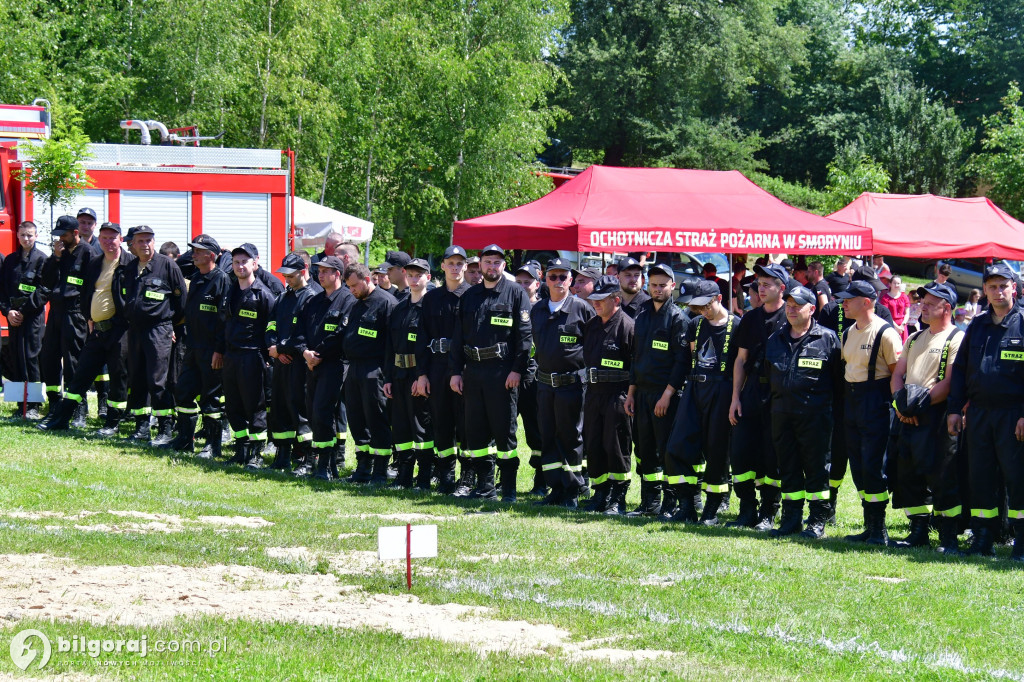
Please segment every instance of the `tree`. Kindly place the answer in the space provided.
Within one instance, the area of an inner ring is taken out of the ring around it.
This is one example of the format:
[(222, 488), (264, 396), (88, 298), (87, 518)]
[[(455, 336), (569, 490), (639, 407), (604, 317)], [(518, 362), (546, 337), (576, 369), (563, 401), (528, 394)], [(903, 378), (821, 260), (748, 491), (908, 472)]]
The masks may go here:
[(984, 151), (972, 159), (971, 168), (978, 176), (982, 184), (991, 186), (987, 193), (989, 197), (1007, 211), (1019, 219), (1024, 219), (1024, 109), (1020, 102), (1022, 94), (1019, 85), (1015, 82), (1010, 84), (1007, 94), (1001, 99), (1003, 110), (984, 120), (985, 133), (981, 145)]
[(828, 167), (828, 177), (826, 211), (830, 213), (837, 211), (852, 202), (864, 192), (884, 193), (889, 190), (890, 178), (884, 167), (879, 163), (851, 148), (847, 148)]

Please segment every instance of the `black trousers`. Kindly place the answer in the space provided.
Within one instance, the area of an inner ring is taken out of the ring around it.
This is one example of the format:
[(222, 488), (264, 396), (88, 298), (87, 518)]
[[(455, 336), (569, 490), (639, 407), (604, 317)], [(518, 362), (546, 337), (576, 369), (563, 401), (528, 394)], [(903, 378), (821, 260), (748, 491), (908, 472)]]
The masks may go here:
[(88, 333), (87, 320), (78, 307), (68, 308), (61, 304), (51, 303), (45, 326), (42, 350), (40, 358), (42, 379), (46, 386), (47, 393), (60, 393), (62, 384), (69, 384), (74, 376), (78, 361)]
[(222, 374), (225, 400), (225, 412), (234, 437), (237, 441), (265, 441), (267, 436), (266, 409), (264, 388), (265, 368), (266, 363), (260, 350), (232, 350), (225, 354)]
[(21, 326), (8, 326), (8, 351), (10, 355), (10, 370), (9, 377), (12, 381), (23, 382), (40, 382), (42, 378), (40, 359), (43, 343), (45, 327), (45, 317), (42, 310), (30, 316), (24, 316)]
[(290, 364), (285, 364), (278, 360), (274, 361), (274, 370), (271, 374), (272, 387), (271, 394), (275, 399), (268, 413), (268, 425), (271, 439), (278, 444), (284, 444), (311, 440), (312, 436), (306, 410), (306, 381), (307, 367), (302, 357), (295, 357)]
[(829, 484), (830, 488), (839, 488), (845, 478), (848, 467), (848, 461), (847, 442), (845, 430), (845, 391), (839, 391), (834, 394), (833, 411), (830, 468), (830, 479)]
[(678, 393), (671, 398), (668, 410), (664, 417), (657, 417), (654, 411), (655, 405), (663, 394), (663, 389), (651, 390), (638, 387), (634, 395), (635, 407), (634, 436), (637, 471), (645, 482), (662, 482), (664, 473), (667, 446), (674, 419), (680, 400)]
[(616, 383), (597, 383), (588, 385), (584, 401), (584, 423), (583, 427), (584, 447), (589, 476), (593, 485), (599, 485), (608, 481), (628, 481), (630, 477), (632, 436), (632, 420), (625, 414), (624, 403), (628, 387), (624, 382)]
[(893, 499), (893, 506), (904, 510), (908, 516), (934, 513), (936, 516), (959, 517), (962, 511), (957, 472), (957, 461), (958, 437), (950, 436), (947, 429), (946, 412), (946, 402), (928, 406), (924, 414), (918, 416), (918, 426), (900, 424), (895, 455), (898, 459), (896, 490)]
[(349, 423), (349, 430), (354, 441), (357, 453), (364, 453), (381, 456), (385, 455), (390, 456), (392, 451), (392, 442), (390, 426), (387, 415), (386, 400), (383, 391), (383, 375), (379, 365), (371, 362), (358, 362), (354, 361), (349, 364), (348, 374), (344, 383), (344, 397)]
[(538, 415), (538, 381), (534, 380), (526, 381), (524, 375), (524, 381), (522, 381), (518, 390), (517, 409), (523, 425), (524, 435), (527, 445), (531, 449), (530, 464), (533, 468), (541, 467), (542, 443)]
[(541, 436), (541, 466), (546, 483), (551, 487), (564, 489), (570, 494), (580, 492), (586, 485), (582, 474), (583, 464), (583, 417), (584, 385), (580, 382), (555, 388), (538, 382), (537, 393), (537, 405), (538, 425)]
[(732, 465), (734, 489), (738, 498), (753, 497), (756, 493), (756, 486), (780, 487), (781, 483), (777, 458), (771, 435), (771, 416), (767, 393), (767, 383), (752, 375), (746, 381), (740, 396), (742, 415), (733, 429), (730, 444), (730, 457)]
[[(697, 486), (703, 476), (704, 488), (710, 493), (726, 493), (729, 489), (729, 451), (731, 428), (728, 418), (732, 387), (728, 379), (718, 381), (698, 382), (690, 381), (684, 390), (679, 405), (674, 414), (673, 425), (666, 451), (666, 480), (671, 485), (689, 484)], [(754, 477), (750, 475), (750, 491), (752, 495)]]
[(67, 388), (65, 397), (80, 403), (84, 400), (86, 393), (98, 374), (106, 365), (109, 376), (107, 398), (108, 407), (123, 410), (127, 408), (127, 392), (128, 378), (127, 361), (129, 333), (126, 326), (115, 326), (107, 331), (94, 330), (88, 336), (84, 347), (79, 357), (75, 375)]
[(518, 389), (507, 390), (504, 385), (510, 370), (509, 363), (498, 360), (488, 360), (480, 362), (468, 362), (463, 375), (463, 393), (464, 415), (466, 428), (464, 447), (468, 456), (474, 458), (496, 455), (498, 460), (509, 460), (517, 458), (517, 411)]
[(845, 431), (850, 471), (863, 503), (889, 502), (888, 483), (886, 472), (886, 455), (890, 431), (890, 409), (891, 396), (888, 379), (880, 379), (873, 382), (847, 383), (845, 394)]
[(183, 364), (175, 388), (175, 397), (176, 411), (180, 414), (201, 414), (211, 419), (220, 419), (222, 415), (223, 390), (222, 385), (222, 370), (213, 370), (212, 363), (213, 349), (186, 347)]
[[(172, 416), (174, 407), (173, 396), (167, 386), (172, 340), (172, 326), (170, 321), (147, 327), (132, 326), (128, 331), (128, 358), (129, 388), (128, 409), (135, 416), (142, 416), (151, 413), (159, 417)], [(145, 406), (148, 397), (150, 407)]]
[(345, 373), (344, 365), (341, 360), (323, 361), (307, 373), (305, 398), (307, 415), (309, 419), (312, 435), (312, 445), (314, 449), (330, 448), (338, 443), (337, 423), (338, 406), (341, 402)]
[(393, 379), (391, 388), (392, 396), (392, 435), (395, 451), (400, 452), (411, 450), (419, 451), (426, 450), (433, 450), (434, 446), (429, 400), (423, 397), (414, 397), (411, 393), (412, 385), (416, 382), (413, 376)]
[(828, 410), (809, 414), (771, 413), (773, 443), (779, 462), (782, 498), (783, 502), (826, 500), (830, 499), (829, 480), (829, 454), (832, 431), (832, 411)]
[(976, 527), (986, 525), (994, 528), (998, 524), (999, 510), (1004, 484), (1008, 509), (1007, 513), (1011, 525), (1019, 528), (1024, 522), (1024, 444), (1015, 438), (1016, 424), (1021, 415), (1020, 404), (994, 408), (971, 405), (966, 411), (970, 499), (972, 522)]
[[(185, 331), (183, 326), (173, 328), (176, 339), (172, 344), (169, 359), (168, 374), (166, 384), (168, 390), (173, 398), (176, 394), (176, 385), (184, 366), (186, 351), (186, 345), (184, 339)], [(97, 378), (97, 384), (102, 383)], [(100, 390), (99, 385), (96, 390)]]
[[(428, 376), (430, 387), (429, 404), (436, 454), (439, 459), (457, 456), (460, 444), (465, 444), (465, 430), (463, 397), (450, 389), (450, 376), (447, 372), (443, 363), (435, 362)], [(440, 363), (442, 368), (435, 369)]]

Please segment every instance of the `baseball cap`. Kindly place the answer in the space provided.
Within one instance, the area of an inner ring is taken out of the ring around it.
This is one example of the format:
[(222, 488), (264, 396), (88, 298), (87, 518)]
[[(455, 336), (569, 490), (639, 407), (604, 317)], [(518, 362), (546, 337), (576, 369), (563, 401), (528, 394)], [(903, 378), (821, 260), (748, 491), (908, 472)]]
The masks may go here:
[(687, 305), (692, 300), (694, 292), (694, 283), (684, 281), (678, 289), (679, 294), (676, 300), (677, 303), (681, 305)]
[(425, 272), (429, 272), (430, 267), (427, 261), (423, 259), (417, 258), (416, 259), (412, 259), (405, 265), (405, 269), (412, 269), (419, 270)]
[(877, 291), (871, 282), (863, 280), (855, 280), (850, 283), (846, 290), (836, 293), (835, 297), (841, 299), (850, 299), (858, 297), (865, 297), (874, 300), (877, 298)]
[(788, 283), (789, 279), (789, 275), (785, 268), (782, 265), (770, 263), (766, 265), (755, 265), (754, 268), (756, 275), (759, 275), (778, 279), (784, 283)]
[(536, 280), (541, 278), (540, 268), (532, 263), (526, 263), (517, 269), (514, 274), (518, 275), (520, 272), (524, 272), (531, 276), (531, 277)]
[(634, 257), (627, 257), (620, 259), (617, 264), (617, 268), (619, 272), (621, 272), (631, 268), (635, 268), (640, 269), (641, 267), (640, 263)]
[(385, 262), (388, 268), (397, 267), (404, 267), (411, 261), (411, 257), (406, 253), (402, 251), (397, 251), (389, 250), (386, 254)]
[(688, 305), (693, 306), (700, 306), (708, 304), (717, 296), (722, 294), (718, 284), (710, 280), (703, 280), (695, 283), (693, 293)]
[(199, 249), (211, 251), (216, 254), (219, 254), (221, 250), (219, 244), (211, 235), (201, 234), (195, 237), (188, 245), (194, 249)]
[(60, 216), (57, 220), (55, 225), (51, 231), (51, 235), (55, 237), (60, 235), (66, 232), (79, 229), (78, 223), (77, 219), (71, 216)]
[(547, 271), (558, 270), (572, 271), (572, 267), (569, 262), (561, 258), (555, 258), (548, 261), (547, 266)]
[(788, 258), (785, 258), (780, 261), (779, 265), (784, 269), (788, 271), (792, 271), (794, 267), (794, 264), (792, 260)]
[(648, 269), (648, 277), (654, 274), (662, 274), (674, 280), (674, 273), (669, 265), (662, 263), (658, 263), (651, 265)]
[(478, 264), (480, 263), (480, 259), (478, 256), (474, 256), (467, 259), (467, 265)]
[(92, 208), (84, 207), (78, 211), (77, 216), (87, 215), (97, 221), (97, 214)]
[(232, 256), (236, 255), (240, 252), (250, 256), (252, 258), (257, 258), (259, 255), (257, 247), (250, 243), (244, 243), (239, 246), (234, 248), (231, 252)]
[(786, 290), (783, 295), (783, 299), (792, 299), (803, 305), (812, 305), (816, 304), (816, 295), (809, 289), (801, 285), (796, 285)]
[(281, 267), (276, 270), (276, 272), (288, 275), (298, 272), (306, 268), (305, 262), (299, 254), (289, 253), (283, 258)]
[(463, 247), (456, 245), (451, 245), (445, 250), (443, 256), (443, 260), (455, 256), (460, 256), (465, 259), (467, 258), (467, 254)]
[(594, 287), (593, 292), (589, 295), (588, 300), (602, 300), (610, 296), (621, 293), (621, 289), (619, 281), (617, 277), (606, 275), (599, 277)]
[(331, 255), (333, 256), (327, 256), (319, 261), (317, 264), (319, 269), (327, 268), (336, 270), (339, 272), (343, 272), (345, 268), (343, 261), (339, 257)]
[(497, 254), (503, 257), (505, 256), (505, 252), (501, 247), (496, 244), (492, 244), (485, 247), (479, 253), (480, 256), (486, 255), (492, 253)]
[(1003, 262), (999, 262), (988, 266), (985, 269), (983, 277), (983, 282), (993, 277), (1003, 277), (1012, 281), (1016, 281), (1016, 278), (1007, 264)]
[(104, 222), (99, 229), (100, 231), (105, 230), (111, 230), (115, 232), (120, 235), (122, 231), (121, 227), (119, 223), (111, 222)]
[(935, 282), (930, 282), (918, 288), (917, 291), (918, 295), (922, 297), (926, 294), (931, 294), (941, 299), (946, 301), (954, 308), (956, 307), (958, 300), (955, 290), (947, 284)]
[(596, 282), (602, 278), (603, 276), (599, 270), (595, 268), (583, 268), (585, 269), (573, 271), (577, 277), (581, 276), (586, 277), (592, 279)]
[(153, 228), (147, 225), (139, 225), (135, 226), (133, 236), (141, 234), (155, 234)]
[(388, 271), (388, 265), (386, 262), (380, 264), (373, 269), (372, 274), (379, 274), (386, 275)]
[(136, 229), (135, 227), (130, 227), (127, 231), (124, 236), (124, 240), (127, 242), (131, 242), (134, 236)]
[(868, 282), (879, 292), (887, 288), (879, 279), (873, 267), (868, 265), (863, 265), (854, 269), (851, 280), (856, 281)]

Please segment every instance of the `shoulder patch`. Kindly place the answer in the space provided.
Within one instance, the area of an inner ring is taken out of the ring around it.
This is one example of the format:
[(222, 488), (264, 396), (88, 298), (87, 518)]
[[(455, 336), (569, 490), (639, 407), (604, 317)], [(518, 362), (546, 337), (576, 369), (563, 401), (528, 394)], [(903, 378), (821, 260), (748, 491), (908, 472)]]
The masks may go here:
[(530, 314), (528, 310), (521, 310), (520, 315), (521, 321), (525, 323), (529, 321), (530, 319)]

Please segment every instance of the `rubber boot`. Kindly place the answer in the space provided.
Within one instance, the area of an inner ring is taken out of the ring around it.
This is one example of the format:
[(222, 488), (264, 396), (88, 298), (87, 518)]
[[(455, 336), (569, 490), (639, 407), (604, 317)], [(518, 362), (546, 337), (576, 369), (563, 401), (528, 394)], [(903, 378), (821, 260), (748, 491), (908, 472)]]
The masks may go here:
[(736, 519), (730, 522), (726, 523), (726, 527), (754, 528), (758, 521), (756, 496), (749, 497), (740, 497), (739, 513)]
[(718, 515), (721, 511), (723, 501), (727, 499), (728, 493), (721, 493), (707, 492), (703, 511), (699, 519), (699, 523), (706, 526), (718, 526), (720, 522)]
[(262, 453), (264, 448), (265, 443), (261, 441), (250, 441), (249, 444), (245, 468), (249, 470), (260, 470), (265, 467)]
[(348, 483), (364, 484), (370, 482), (372, 467), (373, 469), (372, 457), (369, 453), (363, 452), (358, 452), (356, 457), (357, 461), (357, 467), (347, 480)]
[(694, 523), (698, 522), (699, 516), (702, 512), (698, 513), (693, 502), (695, 495), (693, 491), (697, 488), (697, 484), (687, 483), (676, 486), (676, 493), (678, 500), (678, 504), (674, 513), (666, 520), (676, 523)]
[(56, 409), (51, 417), (39, 423), (36, 428), (43, 431), (63, 431), (69, 429), (72, 421), (80, 404), (70, 399), (63, 399), (60, 405)]
[(158, 417), (157, 429), (157, 433), (149, 443), (150, 447), (159, 448), (164, 445), (171, 443), (174, 439), (173, 430), (174, 421), (172, 417), (166, 416)]
[(797, 534), (801, 532), (803, 523), (803, 500), (788, 500), (782, 503), (782, 514), (779, 527), (771, 530), (769, 534), (773, 537), (783, 537)]
[(87, 424), (88, 410), (88, 405), (84, 397), (83, 398), (82, 402), (77, 405), (71, 425), (76, 428), (85, 428)]
[(779, 489), (772, 486), (763, 486), (761, 490), (761, 502), (758, 512), (758, 520), (753, 529), (762, 532), (769, 532), (774, 526), (775, 520), (780, 507), (781, 497), (781, 493)]
[(196, 426), (198, 419), (198, 415), (192, 414), (178, 413), (176, 420), (176, 434), (172, 440), (165, 444), (157, 446), (163, 449), (169, 449), (174, 451), (192, 453), (194, 450)]
[(965, 556), (959, 547), (958, 539), (959, 529), (959, 519), (955, 517), (942, 517), (938, 519), (939, 533), (939, 543), (936, 551), (947, 556), (960, 557)]
[(374, 486), (382, 486), (387, 484), (389, 479), (388, 471), (391, 457), (390, 455), (372, 455), (372, 464), (371, 475), (369, 483)]
[(532, 489), (529, 492), (529, 494), (544, 497), (548, 494), (548, 487), (546, 483), (543, 470), (538, 466), (534, 468), (534, 480)]
[(870, 513), (869, 510), (868, 503), (862, 503), (863, 516), (864, 520), (864, 529), (862, 532), (854, 534), (846, 535), (844, 539), (851, 542), (865, 542), (869, 536), (868, 525), (868, 521)]
[(455, 497), (469, 497), (475, 485), (475, 479), (474, 460), (467, 457), (459, 457), (458, 459), (460, 466), (460, 474), (456, 488), (452, 495)]
[(832, 510), (828, 500), (811, 500), (809, 504), (810, 511), (805, 529), (800, 534), (801, 537), (811, 539), (819, 539), (823, 538), (825, 534), (824, 529)]
[(434, 469), (434, 474), (438, 480), (438, 485), (437, 489), (440, 494), (451, 495), (457, 491), (457, 484), (455, 474), (455, 467), (457, 459), (454, 455), (444, 457), (439, 457), (435, 460)]
[[(333, 479), (330, 466), (333, 455), (332, 448), (315, 448), (311, 456), (316, 458), (316, 466), (314, 478), (319, 480), (328, 481)], [(360, 458), (369, 456), (360, 454)]]
[(312, 475), (316, 469), (317, 461), (316, 455), (308, 443), (301, 443), (294, 448), (293, 452), (297, 450), (301, 453), (301, 459), (298, 465), (292, 473), (296, 477), (306, 477)]
[(930, 514), (917, 514), (909, 517), (910, 527), (909, 535), (902, 540), (894, 542), (892, 546), (898, 548), (930, 547), (929, 537), (930, 523)]
[(291, 464), (292, 443), (288, 442), (278, 442), (276, 445), (277, 450), (274, 461), (269, 468), (273, 470), (282, 471), (289, 471)]
[(227, 464), (236, 464), (245, 465), (247, 462), (249, 453), (247, 440), (238, 439), (234, 442), (233, 447), (234, 453), (232, 457), (227, 460)]
[(104, 438), (112, 438), (118, 436), (120, 423), (124, 415), (124, 410), (117, 408), (108, 406), (107, 416), (103, 425), (96, 433), (97, 436)]
[(1013, 547), (1009, 558), (1011, 561), (1024, 563), (1024, 525), (1020, 521), (1016, 521), (1014, 529), (1014, 536)]
[(662, 481), (647, 481), (645, 480), (641, 482), (641, 499), (639, 504), (633, 511), (627, 512), (625, 516), (633, 518), (645, 516), (657, 516), (661, 513), (662, 501)]
[(403, 489), (408, 489), (412, 487), (414, 483), (415, 453), (411, 450), (398, 453), (398, 473), (393, 482), (393, 487)]
[(497, 499), (497, 492), (494, 485), (495, 465), (495, 458), (491, 455), (475, 458), (474, 462), (474, 466), (476, 481), (476, 486), (471, 492), (468, 497), (474, 499), (485, 501), (493, 500)]
[(614, 515), (625, 514), (626, 506), (625, 498), (628, 492), (630, 481), (613, 481), (610, 488), (603, 514), (611, 516)]
[(420, 491), (429, 491), (431, 488), (431, 483), (434, 471), (435, 454), (433, 449), (425, 449), (417, 452), (416, 459), (417, 467), (417, 471), (415, 479), (415, 488)]
[(141, 415), (135, 417), (135, 430), (132, 435), (128, 437), (128, 441), (148, 443), (151, 437), (150, 420), (149, 415)]
[(994, 547), (994, 531), (992, 527), (988, 525), (973, 528), (973, 536), (971, 544), (969, 548), (966, 552), (967, 556), (975, 556), (990, 557), (995, 556)]
[(517, 477), (519, 465), (518, 457), (500, 461), (498, 465), (500, 472), (501, 501), (507, 503), (513, 503), (517, 502)]
[(867, 529), (868, 531), (868, 536), (865, 542), (870, 545), (881, 546), (888, 546), (889, 540), (885, 520), (887, 503), (877, 502), (871, 503), (871, 512)]
[(588, 512), (598, 512), (603, 511), (606, 505), (610, 487), (610, 482), (607, 481), (593, 486), (594, 493), (587, 505), (583, 506), (583, 511)]

